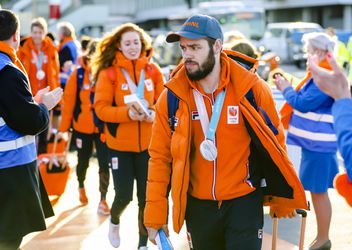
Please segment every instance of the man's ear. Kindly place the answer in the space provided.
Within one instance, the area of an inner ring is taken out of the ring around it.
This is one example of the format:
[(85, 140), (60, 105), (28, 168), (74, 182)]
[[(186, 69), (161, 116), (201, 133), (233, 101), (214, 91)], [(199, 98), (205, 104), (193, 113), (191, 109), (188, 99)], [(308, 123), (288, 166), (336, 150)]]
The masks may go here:
[(222, 49), (222, 41), (219, 39), (217, 39), (214, 44), (213, 49), (214, 47), (214, 54), (218, 54), (221, 53)]
[(12, 39), (13, 42), (18, 42), (20, 38), (18, 37), (20, 37), (18, 33), (20, 32), (18, 31), (17, 31), (13, 34)]

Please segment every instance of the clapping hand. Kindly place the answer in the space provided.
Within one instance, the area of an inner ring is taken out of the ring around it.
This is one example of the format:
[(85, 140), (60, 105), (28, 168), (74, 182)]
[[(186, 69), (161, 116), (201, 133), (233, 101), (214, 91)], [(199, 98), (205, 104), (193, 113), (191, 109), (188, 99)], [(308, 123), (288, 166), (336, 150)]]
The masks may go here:
[(292, 86), (292, 84), (281, 74), (276, 74), (275, 79), (274, 77), (273, 81), (279, 91), (283, 92), (286, 88)]
[(50, 87), (49, 86), (40, 90), (39, 90), (34, 98), (35, 101), (40, 104), (41, 103), (43, 104), (50, 110), (55, 107), (60, 100), (61, 100), (63, 93), (63, 92), (62, 88), (58, 87), (51, 91), (49, 91)]
[(314, 56), (308, 56), (308, 66), (310, 70), (314, 80), (314, 82), (319, 88), (321, 90), (328, 95), (335, 99), (347, 98), (351, 98), (351, 94), (349, 88), (349, 83), (347, 77), (343, 71), (338, 65), (336, 60), (330, 53), (326, 56), (333, 70), (330, 71), (325, 69), (318, 66), (318, 59)]

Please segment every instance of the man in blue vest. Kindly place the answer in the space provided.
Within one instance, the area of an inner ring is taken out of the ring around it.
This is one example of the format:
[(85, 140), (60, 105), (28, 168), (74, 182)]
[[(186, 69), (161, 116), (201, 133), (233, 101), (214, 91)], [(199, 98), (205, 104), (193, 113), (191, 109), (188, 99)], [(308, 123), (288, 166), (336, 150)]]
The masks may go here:
[(37, 153), (35, 143), (35, 135), (47, 128), (49, 121), (49, 110), (53, 108), (62, 97), (62, 89), (58, 88), (50, 92), (48, 88), (39, 90), (36, 96), (32, 96), (28, 79), (23, 66), (18, 59), (16, 55), (20, 40), (19, 33), (19, 20), (12, 11), (1, 9), (0, 14), (0, 201), (0, 250), (18, 249), (24, 236), (29, 233), (46, 229), (44, 217), (54, 215), (45, 190), (40, 178), (36, 164)]

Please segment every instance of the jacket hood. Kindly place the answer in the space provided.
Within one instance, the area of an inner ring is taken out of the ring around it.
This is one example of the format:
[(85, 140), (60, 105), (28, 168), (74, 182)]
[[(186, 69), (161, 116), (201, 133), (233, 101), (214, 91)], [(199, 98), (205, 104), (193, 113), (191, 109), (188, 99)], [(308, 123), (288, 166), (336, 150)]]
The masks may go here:
[[(249, 90), (259, 78), (255, 72), (258, 64), (257, 60), (237, 52), (232, 51), (228, 50), (223, 50), (220, 57), (221, 69), (221, 75), (219, 84), (218, 89), (224, 88), (228, 83), (233, 82), (237, 83), (234, 86), (236, 95), (241, 99)], [(187, 72), (182, 61), (175, 69), (171, 74), (171, 79), (166, 85), (166, 87), (176, 94), (179, 98), (189, 102), (189, 88), (196, 88), (198, 83), (189, 79), (186, 73)], [(248, 69), (244, 68), (248, 66)]]

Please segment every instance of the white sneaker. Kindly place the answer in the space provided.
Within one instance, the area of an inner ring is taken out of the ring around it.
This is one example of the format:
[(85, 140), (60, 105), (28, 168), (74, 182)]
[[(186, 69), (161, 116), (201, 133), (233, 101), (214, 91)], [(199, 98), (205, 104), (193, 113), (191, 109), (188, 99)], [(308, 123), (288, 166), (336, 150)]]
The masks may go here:
[(110, 242), (113, 247), (118, 248), (120, 245), (120, 240), (119, 229), (120, 225), (118, 223), (117, 225), (112, 223), (110, 219), (109, 226), (109, 231), (108, 235), (109, 239)]
[(142, 246), (137, 249), (139, 250), (148, 250), (148, 247), (146, 246)]

